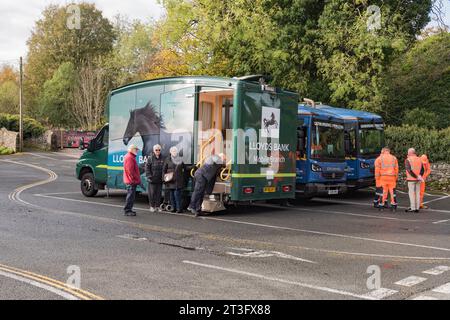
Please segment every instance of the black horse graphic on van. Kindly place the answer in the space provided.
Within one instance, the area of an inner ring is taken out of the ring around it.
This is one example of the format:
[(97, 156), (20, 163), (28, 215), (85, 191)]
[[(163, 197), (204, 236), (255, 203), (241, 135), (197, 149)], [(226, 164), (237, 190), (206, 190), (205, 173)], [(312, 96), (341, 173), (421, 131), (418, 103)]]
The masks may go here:
[(172, 137), (171, 133), (167, 131), (162, 118), (155, 110), (156, 107), (149, 101), (145, 107), (133, 110), (130, 110), (130, 117), (125, 131), (123, 137), (123, 142), (126, 146), (130, 141), (138, 132), (141, 137), (143, 142), (142, 156), (146, 156), (151, 155), (154, 144), (160, 144), (162, 147), (162, 153), (165, 157), (168, 154), (170, 147), (176, 145), (180, 152), (180, 157), (183, 154), (182, 149), (183, 144), (180, 144), (180, 141), (172, 141)]
[(276, 130), (278, 127), (278, 123), (275, 117), (275, 114), (272, 112), (270, 120), (265, 118), (263, 120), (264, 124), (264, 128), (267, 132), (267, 134), (270, 134), (269, 126), (274, 126)]

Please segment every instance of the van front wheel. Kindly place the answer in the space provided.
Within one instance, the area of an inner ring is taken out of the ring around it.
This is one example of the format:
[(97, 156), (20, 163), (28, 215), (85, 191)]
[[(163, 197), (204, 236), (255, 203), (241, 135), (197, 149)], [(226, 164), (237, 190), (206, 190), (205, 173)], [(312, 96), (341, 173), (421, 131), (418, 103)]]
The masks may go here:
[(81, 190), (83, 195), (87, 197), (93, 197), (98, 193), (98, 189), (96, 189), (95, 183), (94, 176), (91, 172), (83, 174), (81, 181)]

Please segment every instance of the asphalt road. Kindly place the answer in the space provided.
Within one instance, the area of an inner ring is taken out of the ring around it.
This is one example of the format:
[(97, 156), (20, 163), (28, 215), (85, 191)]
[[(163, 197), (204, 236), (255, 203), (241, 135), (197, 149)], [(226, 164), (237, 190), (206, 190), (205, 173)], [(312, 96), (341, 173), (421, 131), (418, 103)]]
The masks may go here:
[[(328, 199), (314, 199), (310, 202), (296, 201), (292, 208), (268, 204), (232, 207), (228, 212), (197, 218), (189, 214), (149, 213), (146, 195), (138, 196), (135, 208), (139, 214), (135, 217), (123, 217), (124, 191), (111, 191), (109, 198), (103, 190), (94, 198), (84, 198), (79, 189), (79, 182), (74, 176), (76, 156), (69, 153), (27, 153), (0, 158), (0, 299), (275, 299), (450, 299), (450, 197), (446, 195), (425, 195), (430, 209), (417, 214), (407, 213), (400, 209), (394, 214), (388, 211), (379, 212), (371, 207), (372, 190), (364, 190)], [(407, 195), (399, 194), (400, 206), (408, 206)]]

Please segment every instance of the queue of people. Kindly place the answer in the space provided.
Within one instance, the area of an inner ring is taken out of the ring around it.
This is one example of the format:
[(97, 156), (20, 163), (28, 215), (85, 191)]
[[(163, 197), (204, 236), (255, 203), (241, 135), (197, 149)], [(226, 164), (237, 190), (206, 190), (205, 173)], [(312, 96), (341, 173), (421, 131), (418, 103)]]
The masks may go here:
[[(190, 169), (183, 161), (176, 147), (171, 147), (169, 156), (163, 157), (161, 153), (162, 149), (160, 144), (154, 145), (152, 154), (148, 156), (145, 165), (145, 174), (148, 185), (149, 212), (162, 212), (164, 207), (167, 211), (179, 213), (183, 213), (183, 192), (187, 185), (188, 175)], [(195, 215), (196, 217), (202, 215), (201, 209), (204, 195), (212, 193), (216, 179), (219, 170), (225, 162), (225, 155), (222, 153), (218, 155), (213, 155), (207, 158), (204, 163), (195, 173), (193, 181), (193, 192), (191, 196), (191, 201), (187, 209)], [(136, 213), (133, 208), (137, 186), (141, 185), (144, 188), (140, 178), (140, 174), (136, 158), (139, 149), (136, 145), (131, 145), (124, 160), (124, 182), (127, 187), (127, 191), (126, 204), (124, 208), (124, 214), (128, 216), (135, 216)], [(162, 206), (162, 197), (169, 205)]]
[[(148, 185), (148, 193), (150, 212), (163, 212), (161, 204), (163, 189), (166, 191), (164, 197), (171, 206), (164, 206), (171, 212), (183, 213), (183, 192), (187, 185), (187, 175), (189, 169), (182, 160), (176, 147), (171, 147), (169, 156), (165, 158), (161, 155), (161, 146), (158, 144), (153, 147), (153, 153), (149, 155), (145, 164), (145, 174)], [(389, 147), (383, 147), (380, 155), (375, 161), (375, 170), (376, 192), (374, 202), (374, 206), (381, 210), (385, 208), (391, 208), (394, 212), (398, 207), (396, 192), (396, 187), (399, 175), (399, 167), (397, 158), (391, 154)], [(418, 213), (420, 209), (427, 209), (423, 202), (426, 185), (426, 180), (432, 171), (427, 155), (417, 156), (415, 149), (410, 147), (405, 162), (406, 176), (410, 206), (404, 211)], [(201, 210), (202, 204), (205, 194), (212, 194), (218, 172), (225, 163), (225, 155), (222, 153), (218, 155), (212, 155), (206, 159), (204, 163), (195, 173), (193, 181), (193, 190), (190, 203), (187, 209), (196, 216), (202, 215)], [(137, 186), (143, 186), (136, 158), (138, 147), (131, 145), (124, 160), (124, 173), (123, 178), (127, 188), (126, 204), (124, 208), (124, 214), (128, 216), (137, 215), (133, 208)], [(386, 202), (390, 197), (389, 206)]]
[[(396, 188), (399, 172), (399, 168), (397, 158), (390, 153), (390, 149), (386, 147), (382, 149), (380, 156), (376, 159), (375, 164), (376, 197), (374, 201), (374, 206), (380, 209), (388, 208), (387, 201), (388, 196), (390, 195), (390, 208), (395, 211), (397, 207), (396, 192)], [(419, 210), (428, 208), (423, 204), (423, 198), (426, 186), (426, 180), (431, 172), (431, 168), (427, 155), (417, 156), (415, 148), (410, 148), (405, 159), (405, 167), (410, 205), (404, 212), (410, 212), (419, 213)]]

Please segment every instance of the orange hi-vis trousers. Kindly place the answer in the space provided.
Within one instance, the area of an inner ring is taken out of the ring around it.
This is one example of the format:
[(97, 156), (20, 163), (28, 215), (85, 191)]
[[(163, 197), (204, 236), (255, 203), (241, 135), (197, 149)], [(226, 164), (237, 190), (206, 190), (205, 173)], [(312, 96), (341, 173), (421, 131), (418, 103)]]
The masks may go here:
[(423, 200), (426, 186), (426, 182), (424, 180), (422, 183), (421, 181), (420, 190), (420, 206), (423, 207)]
[(383, 189), (383, 194), (382, 201), (383, 205), (386, 201), (388, 197), (388, 193), (390, 193), (391, 204), (395, 204), (395, 201), (394, 190), (396, 187), (396, 180), (397, 180), (395, 176), (381, 176), (380, 178), (380, 182)]

